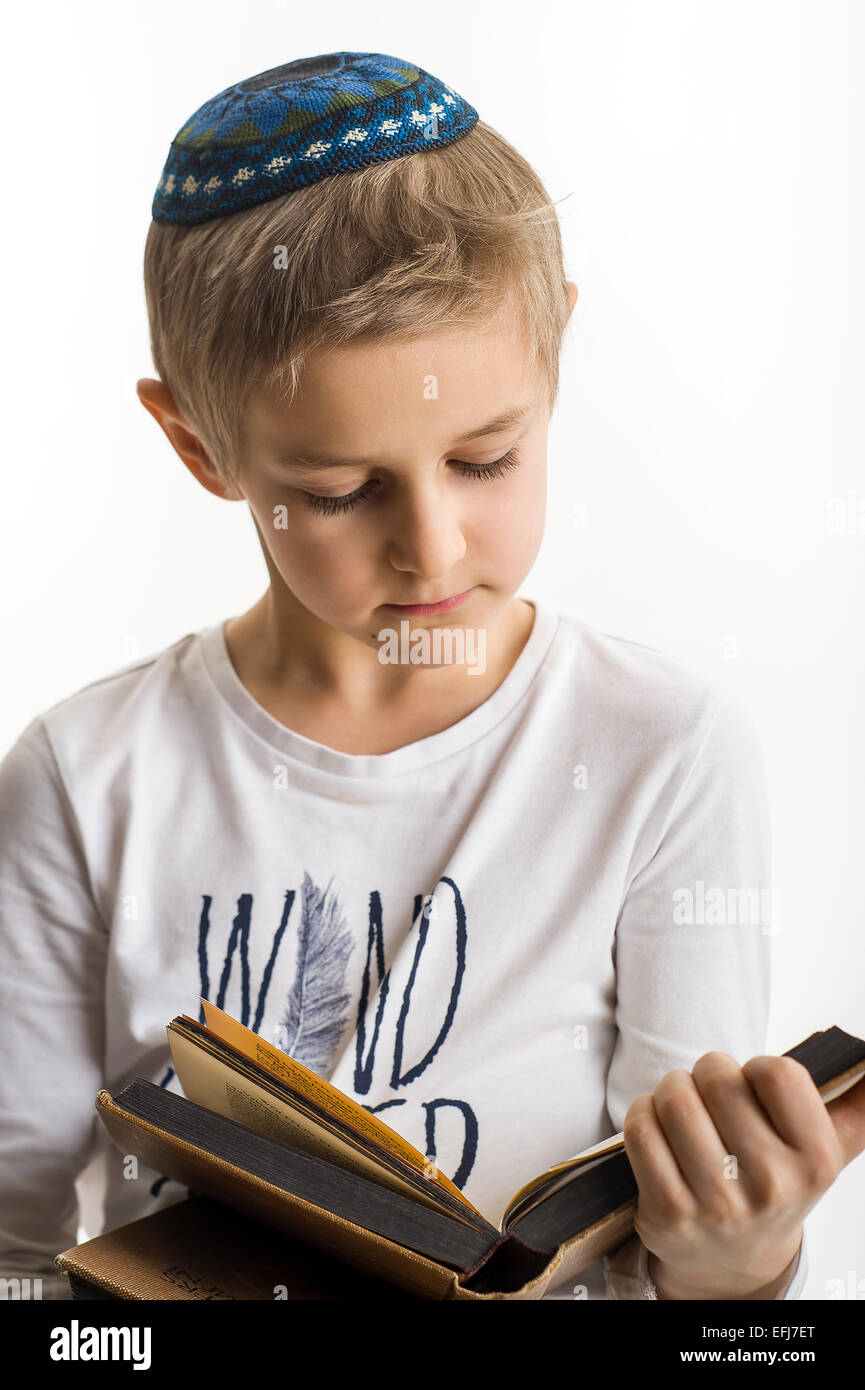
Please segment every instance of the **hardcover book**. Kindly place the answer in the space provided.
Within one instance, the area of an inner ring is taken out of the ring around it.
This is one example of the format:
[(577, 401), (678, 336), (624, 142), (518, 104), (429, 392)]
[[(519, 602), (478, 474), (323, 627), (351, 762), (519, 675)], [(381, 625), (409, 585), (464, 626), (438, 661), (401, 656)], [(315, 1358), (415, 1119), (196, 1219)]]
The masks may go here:
[[(402, 1296), (436, 1299), (538, 1299), (620, 1245), (633, 1234), (638, 1191), (621, 1132), (547, 1169), (514, 1193), (496, 1227), (429, 1160), (378, 1117), (217, 1007), (202, 999), (204, 1024), (182, 1014), (167, 1025), (168, 1041), (183, 1096), (138, 1077), (115, 1096), (102, 1089), (96, 1099), (97, 1113), (120, 1152), (187, 1186), (189, 1198), (65, 1251), (54, 1262), (70, 1276), (74, 1296), (146, 1299), (328, 1298)], [(827, 1105), (865, 1076), (865, 1041), (834, 1026), (813, 1034), (786, 1053), (806, 1066)]]

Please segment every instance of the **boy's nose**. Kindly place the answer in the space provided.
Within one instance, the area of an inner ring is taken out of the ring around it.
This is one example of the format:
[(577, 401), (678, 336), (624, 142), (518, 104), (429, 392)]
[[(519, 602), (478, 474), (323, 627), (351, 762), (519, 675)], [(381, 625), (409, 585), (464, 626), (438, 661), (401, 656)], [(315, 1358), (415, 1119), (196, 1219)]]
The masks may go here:
[(390, 560), (395, 569), (409, 571), (430, 583), (453, 572), (466, 553), (467, 547), (461, 524), (461, 518), (452, 496), (446, 500), (441, 489), (433, 484), (416, 490), (394, 514), (394, 529), (390, 543)]

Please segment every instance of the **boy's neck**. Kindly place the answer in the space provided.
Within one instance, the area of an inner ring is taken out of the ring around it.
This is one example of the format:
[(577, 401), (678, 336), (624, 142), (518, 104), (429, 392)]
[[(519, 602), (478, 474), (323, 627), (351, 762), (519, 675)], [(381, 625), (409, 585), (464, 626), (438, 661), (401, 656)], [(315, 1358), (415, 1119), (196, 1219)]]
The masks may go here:
[[(484, 703), (504, 681), (525, 646), (533, 627), (535, 611), (531, 604), (513, 596), (494, 625), (486, 631), (485, 668), (470, 675), (467, 664), (432, 670), (387, 667), (378, 662), (378, 653), (345, 636), (346, 662), (334, 669), (333, 650), (324, 653), (330, 659), (317, 669), (318, 644), (305, 641), (305, 632), (278, 627), (270, 590), (248, 612), (224, 623), (225, 643), (234, 669), (249, 694), (278, 721), (299, 734), (341, 752), (372, 755), (386, 753), (447, 729)], [(412, 629), (425, 626), (416, 620)]]

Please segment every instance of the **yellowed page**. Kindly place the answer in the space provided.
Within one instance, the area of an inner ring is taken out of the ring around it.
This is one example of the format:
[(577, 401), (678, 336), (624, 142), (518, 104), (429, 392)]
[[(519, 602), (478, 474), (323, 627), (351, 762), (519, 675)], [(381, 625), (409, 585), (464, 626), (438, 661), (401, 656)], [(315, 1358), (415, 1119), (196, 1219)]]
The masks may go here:
[(362, 1135), (374, 1141), (464, 1204), (472, 1212), (482, 1215), (447, 1177), (434, 1169), (423, 1155), (399, 1134), (338, 1089), (214, 1005), (202, 999), (207, 1029), (221, 1040), (296, 1089), (303, 1096), (349, 1125)]
[(852, 1068), (818, 1088), (821, 1096), (826, 1104), (837, 1098), (865, 1077), (865, 1063), (858, 1063)]
[(305, 1152), (324, 1158), (340, 1167), (407, 1195), (434, 1210), (443, 1210), (432, 1196), (428, 1197), (397, 1175), (389, 1171), (339, 1137), (330, 1133), (308, 1117), (240, 1074), (232, 1071), (223, 1062), (168, 1026), (167, 1033), (175, 1070), (188, 1099), (206, 1108), (254, 1129), (258, 1133), (284, 1141)]

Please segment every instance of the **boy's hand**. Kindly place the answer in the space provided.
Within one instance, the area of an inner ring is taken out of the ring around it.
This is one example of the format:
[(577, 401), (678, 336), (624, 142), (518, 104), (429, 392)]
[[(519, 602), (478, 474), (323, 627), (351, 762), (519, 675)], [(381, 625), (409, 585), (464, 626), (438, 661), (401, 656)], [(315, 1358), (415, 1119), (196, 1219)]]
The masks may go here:
[(666, 1074), (652, 1093), (639, 1094), (628, 1108), (623, 1127), (624, 1145), (640, 1191), (634, 1229), (650, 1252), (649, 1271), (661, 1298), (774, 1298), (786, 1282), (802, 1238), (802, 1220), (847, 1164), (865, 1148), (865, 1079), (826, 1106), (806, 1067), (789, 1056), (756, 1056), (740, 1067), (731, 1055), (713, 1050), (700, 1057), (691, 1072), (679, 1068)]

